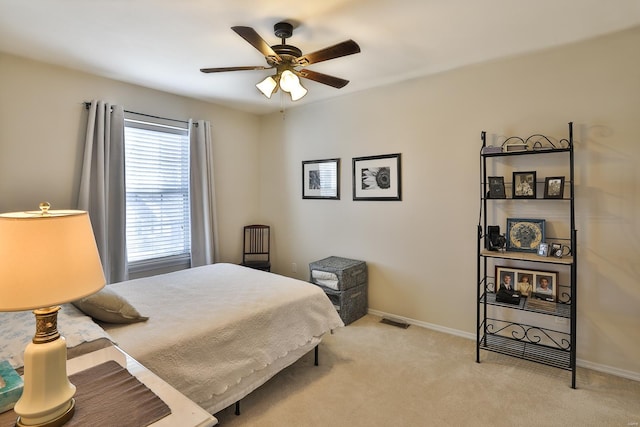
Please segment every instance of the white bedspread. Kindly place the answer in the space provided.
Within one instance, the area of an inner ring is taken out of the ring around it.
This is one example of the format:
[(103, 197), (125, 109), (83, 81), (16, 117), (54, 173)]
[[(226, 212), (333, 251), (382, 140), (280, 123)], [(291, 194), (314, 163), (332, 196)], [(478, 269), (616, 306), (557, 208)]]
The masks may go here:
[(144, 315), (149, 315), (149, 321), (128, 325), (103, 325), (119, 346), (144, 365), (197, 403), (209, 402), (249, 375), (265, 368), (331, 330), (344, 325), (333, 306), (322, 290), (316, 286), (302, 281), (231, 264), (216, 264), (167, 274), (114, 284), (109, 287), (123, 296)]

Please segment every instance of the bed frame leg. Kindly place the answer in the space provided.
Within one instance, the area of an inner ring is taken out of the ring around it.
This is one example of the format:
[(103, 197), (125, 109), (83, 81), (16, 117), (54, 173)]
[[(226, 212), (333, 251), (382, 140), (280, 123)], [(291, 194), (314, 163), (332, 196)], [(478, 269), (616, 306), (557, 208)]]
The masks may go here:
[(314, 365), (317, 366), (319, 365), (319, 348), (317, 344), (314, 349)]
[(235, 415), (238, 416), (240, 415), (240, 401), (237, 401), (235, 404)]

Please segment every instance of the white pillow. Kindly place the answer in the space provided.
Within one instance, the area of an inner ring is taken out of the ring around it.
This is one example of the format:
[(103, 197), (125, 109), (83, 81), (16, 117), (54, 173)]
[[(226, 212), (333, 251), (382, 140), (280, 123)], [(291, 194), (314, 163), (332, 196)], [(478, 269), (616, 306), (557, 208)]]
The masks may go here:
[(73, 302), (73, 305), (93, 319), (109, 323), (117, 323), (122, 324), (139, 322), (148, 320), (148, 316), (142, 316), (126, 299), (106, 287), (94, 294), (79, 300)]

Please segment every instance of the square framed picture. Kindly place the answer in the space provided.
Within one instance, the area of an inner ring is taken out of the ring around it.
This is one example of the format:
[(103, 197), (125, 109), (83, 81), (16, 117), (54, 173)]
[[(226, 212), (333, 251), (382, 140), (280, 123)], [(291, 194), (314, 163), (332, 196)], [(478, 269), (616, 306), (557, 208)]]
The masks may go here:
[(545, 177), (545, 183), (544, 198), (559, 199), (563, 199), (564, 189), (564, 185), (565, 177), (564, 176), (560, 177)]
[(545, 241), (545, 219), (531, 219), (507, 218), (506, 247), (507, 251), (515, 251), (537, 253), (539, 245)]
[(489, 176), (488, 179), (488, 183), (489, 189), (487, 198), (492, 199), (502, 199), (506, 198), (505, 186), (504, 181), (504, 177), (500, 176)]
[(401, 201), (401, 153), (353, 158), (352, 160), (353, 172), (353, 200)]
[(302, 161), (302, 199), (340, 199), (340, 159), (325, 159), (321, 160)]
[(536, 171), (530, 171), (528, 172), (513, 172), (513, 193), (512, 197), (515, 199), (536, 199)]

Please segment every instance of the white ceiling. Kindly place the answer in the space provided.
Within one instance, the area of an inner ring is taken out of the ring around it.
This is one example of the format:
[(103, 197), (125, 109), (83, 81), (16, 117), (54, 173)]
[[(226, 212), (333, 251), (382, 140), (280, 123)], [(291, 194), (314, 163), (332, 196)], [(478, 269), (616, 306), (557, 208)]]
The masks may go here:
[[(466, 65), (565, 44), (640, 25), (640, 0), (275, 0), (0, 0), (0, 51), (80, 70), (110, 78), (217, 103), (256, 113), (277, 111), (283, 101), (287, 108), (377, 86), (452, 69)], [(362, 53), (311, 65), (309, 69), (350, 80), (346, 87), (337, 89), (307, 80), (302, 81), (309, 91), (306, 97), (294, 104), (277, 96), (268, 101), (255, 89), (255, 83), (272, 74), (272, 70), (202, 74), (199, 69), (205, 67), (266, 65), (265, 57), (229, 28), (236, 25), (253, 27), (270, 45), (281, 43), (273, 34), (273, 24), (284, 19), (297, 24), (289, 43), (309, 53), (348, 39), (358, 42)]]

